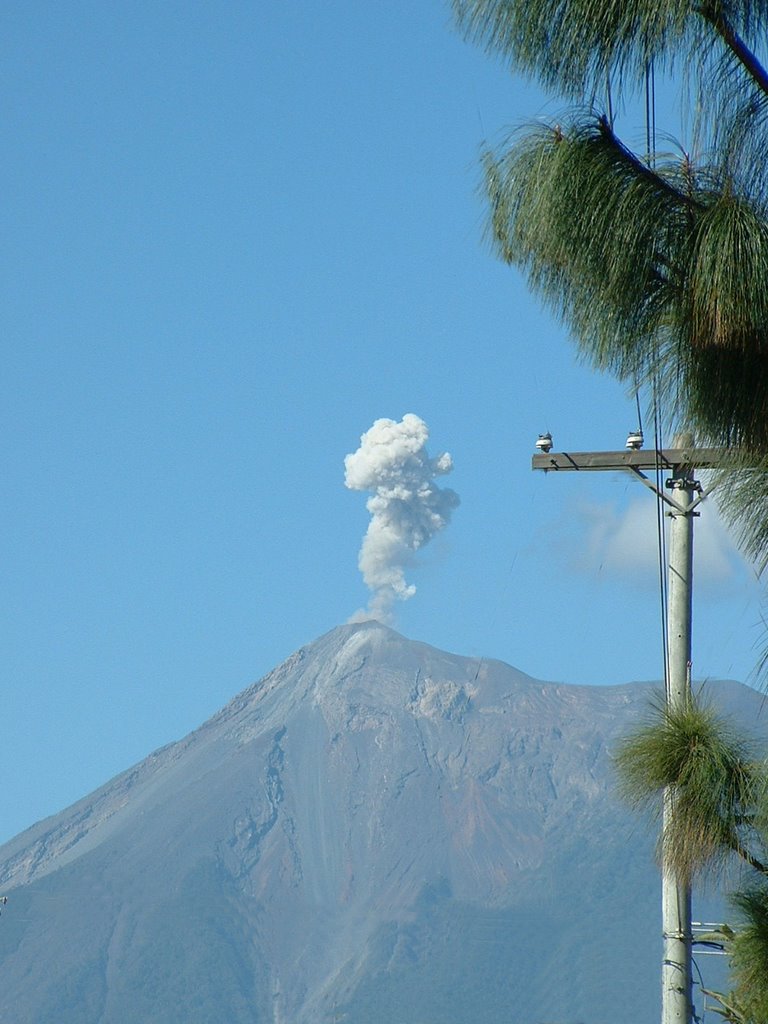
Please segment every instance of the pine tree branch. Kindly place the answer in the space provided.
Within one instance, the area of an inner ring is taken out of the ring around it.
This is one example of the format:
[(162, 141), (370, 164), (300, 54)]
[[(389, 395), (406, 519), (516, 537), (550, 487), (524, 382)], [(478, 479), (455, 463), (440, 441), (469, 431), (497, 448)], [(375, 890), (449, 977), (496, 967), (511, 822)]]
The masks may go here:
[(723, 1008), (722, 1010), (712, 1006), (713, 1010), (732, 1024), (743, 1024), (746, 1019), (744, 1013), (736, 1004), (733, 1000), (732, 995), (726, 996), (721, 992), (700, 987), (700, 991), (705, 995), (715, 999)]
[(701, 210), (705, 209), (704, 204), (677, 188), (667, 179), (656, 172), (639, 158), (632, 150), (628, 148), (614, 132), (605, 116), (600, 116), (599, 121), (600, 131), (603, 137), (613, 145), (632, 168), (637, 177), (653, 184), (655, 188), (672, 197), (682, 205), (692, 209)]
[(747, 72), (759, 89), (768, 97), (768, 73), (752, 51), (748, 47), (730, 23), (721, 9), (715, 10), (709, 7), (699, 7), (699, 13), (709, 23)]
[(739, 841), (732, 833), (726, 840), (728, 846), (746, 863), (761, 874), (768, 875), (768, 866), (752, 855)]

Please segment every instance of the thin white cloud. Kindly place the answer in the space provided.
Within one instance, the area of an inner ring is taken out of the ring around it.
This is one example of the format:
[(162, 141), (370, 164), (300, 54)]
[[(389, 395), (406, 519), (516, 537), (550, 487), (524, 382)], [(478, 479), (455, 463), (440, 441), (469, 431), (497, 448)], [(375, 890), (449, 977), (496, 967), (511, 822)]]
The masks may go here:
[[(655, 502), (651, 495), (642, 495), (623, 504), (594, 503), (582, 500), (571, 511), (573, 526), (571, 534), (578, 533), (581, 539), (576, 556), (569, 559), (571, 568), (579, 572), (598, 573), (640, 586), (655, 586), (658, 580), (659, 566), (659, 542)], [(723, 589), (743, 582), (754, 573), (736, 547), (723, 523), (713, 499), (709, 498), (699, 505), (694, 527), (694, 584), (700, 587)], [(664, 523), (668, 543), (669, 519), (665, 514)]]

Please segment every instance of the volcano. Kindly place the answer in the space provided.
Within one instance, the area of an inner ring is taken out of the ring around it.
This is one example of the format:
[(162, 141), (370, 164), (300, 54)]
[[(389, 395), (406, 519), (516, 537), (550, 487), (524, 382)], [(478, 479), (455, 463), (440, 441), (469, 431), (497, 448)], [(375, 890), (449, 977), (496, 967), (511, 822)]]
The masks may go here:
[[(658, 1014), (660, 946), (659, 881), (650, 833), (616, 798), (610, 749), (647, 708), (648, 684), (587, 687), (540, 682), (498, 661), (452, 655), (409, 640), (375, 621), (339, 627), (294, 654), (190, 735), (161, 749), (63, 812), (33, 826), (0, 848), (0, 892), (9, 897), (0, 922), (0, 1022), (51, 1024), (465, 1024), (477, 1022), (643, 1023)], [(762, 697), (738, 683), (713, 684), (717, 700), (739, 718), (754, 720)]]

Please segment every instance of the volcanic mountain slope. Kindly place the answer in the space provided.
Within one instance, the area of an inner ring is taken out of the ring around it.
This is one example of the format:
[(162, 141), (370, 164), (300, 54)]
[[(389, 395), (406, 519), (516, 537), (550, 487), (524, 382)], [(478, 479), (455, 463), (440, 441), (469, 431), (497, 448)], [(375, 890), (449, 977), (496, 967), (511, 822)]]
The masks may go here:
[[(537, 682), (503, 663), (448, 655), (371, 622), (339, 627), (291, 657), (189, 736), (157, 752), (59, 815), (47, 819), (0, 847), (0, 889), (10, 900), (0, 922), (0, 1022), (47, 1024), (377, 1024), (462, 1024), (542, 1021), (640, 1024), (658, 1012), (659, 890), (650, 837), (615, 799), (608, 752), (646, 706), (647, 686), (575, 687)], [(720, 684), (717, 692), (740, 716), (754, 716), (760, 696), (736, 684)]]

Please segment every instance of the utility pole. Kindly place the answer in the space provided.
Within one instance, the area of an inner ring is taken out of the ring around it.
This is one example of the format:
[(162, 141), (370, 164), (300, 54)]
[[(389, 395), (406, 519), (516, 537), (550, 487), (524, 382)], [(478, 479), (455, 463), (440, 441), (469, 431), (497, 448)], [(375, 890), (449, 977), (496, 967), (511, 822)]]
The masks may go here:
[[(677, 507), (670, 511), (667, 623), (668, 666), (666, 684), (666, 700), (669, 710), (681, 709), (690, 703), (693, 546), (693, 520), (697, 485), (688, 466), (677, 464), (667, 484), (676, 498)], [(662, 837), (662, 917), (664, 945), (662, 967), (662, 1024), (688, 1024), (691, 1020), (692, 956), (691, 891), (690, 880), (679, 878), (667, 860)], [(664, 792), (662, 824), (663, 836), (674, 816), (674, 793), (668, 789)]]
[[(561, 453), (552, 452), (551, 434), (540, 435), (532, 464), (533, 470), (554, 471), (629, 471), (654, 492), (667, 506), (671, 523), (669, 541), (667, 620), (666, 625), (668, 657), (665, 684), (667, 706), (671, 709), (683, 707), (690, 701), (693, 545), (693, 518), (698, 515), (696, 508), (705, 495), (693, 476), (694, 466), (700, 469), (721, 467), (729, 460), (727, 451), (711, 448), (696, 449), (689, 434), (675, 438), (672, 449), (641, 451), (642, 431), (630, 433), (625, 451)], [(691, 889), (689, 879), (678, 877), (665, 852), (662, 838), (662, 929), (663, 939), (661, 1024), (689, 1024), (692, 1020), (692, 974)], [(665, 831), (674, 813), (674, 793), (666, 790), (663, 800), (663, 827)], [(666, 484), (669, 495), (644, 474), (644, 469), (669, 474)]]

